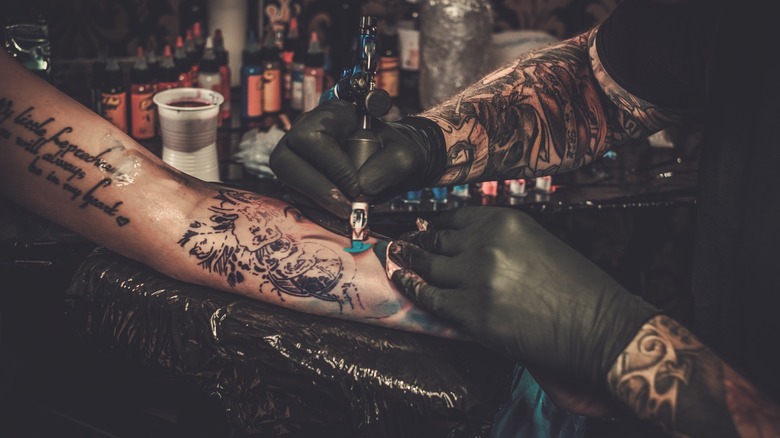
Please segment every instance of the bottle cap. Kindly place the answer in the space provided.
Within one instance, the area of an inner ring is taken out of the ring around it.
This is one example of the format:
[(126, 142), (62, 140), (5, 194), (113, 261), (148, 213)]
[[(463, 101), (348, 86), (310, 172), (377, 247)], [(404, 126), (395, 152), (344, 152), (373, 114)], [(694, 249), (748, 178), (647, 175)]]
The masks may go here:
[(144, 56), (144, 52), (142, 47), (137, 47), (137, 55), (135, 61), (131, 70), (131, 82), (135, 84), (145, 84), (150, 83), (152, 79), (150, 70)]
[(323, 66), (325, 60), (324, 53), (321, 48), (319, 44), (318, 37), (316, 32), (312, 32), (311, 34), (307, 52), (304, 56), (304, 64), (307, 66), (317, 66), (315, 67)]
[(206, 42), (204, 50), (204, 54), (199, 65), (199, 70), (206, 73), (215, 73), (219, 71), (219, 65), (217, 61), (214, 49), (213, 40), (210, 36), (206, 38)]

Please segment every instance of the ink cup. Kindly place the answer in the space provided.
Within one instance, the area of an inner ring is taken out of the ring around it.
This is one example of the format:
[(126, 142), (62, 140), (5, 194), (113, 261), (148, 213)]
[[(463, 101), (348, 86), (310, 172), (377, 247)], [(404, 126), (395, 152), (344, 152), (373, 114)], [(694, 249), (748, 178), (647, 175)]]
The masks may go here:
[(220, 182), (219, 165), (216, 145), (217, 127), (220, 105), (224, 100), (223, 96), (217, 91), (199, 88), (176, 88), (158, 93), (154, 97), (154, 102), (158, 108), (163, 147), (162, 152), (163, 161), (185, 173), (205, 181)]

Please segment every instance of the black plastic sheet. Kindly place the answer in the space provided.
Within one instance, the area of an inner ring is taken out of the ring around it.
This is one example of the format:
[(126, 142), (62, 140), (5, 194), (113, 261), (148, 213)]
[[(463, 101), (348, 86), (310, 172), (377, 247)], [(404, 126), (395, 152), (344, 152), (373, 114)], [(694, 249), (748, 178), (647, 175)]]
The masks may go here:
[(67, 293), (71, 321), (95, 344), (134, 361), (168, 370), (173, 376), (184, 377), (220, 403), (236, 436), (452, 436), (486, 436), (494, 417), (509, 394), (512, 362), (477, 344), (449, 340), (295, 312), (242, 297), (173, 280), (145, 266), (100, 248), (88, 257), (77, 271)]

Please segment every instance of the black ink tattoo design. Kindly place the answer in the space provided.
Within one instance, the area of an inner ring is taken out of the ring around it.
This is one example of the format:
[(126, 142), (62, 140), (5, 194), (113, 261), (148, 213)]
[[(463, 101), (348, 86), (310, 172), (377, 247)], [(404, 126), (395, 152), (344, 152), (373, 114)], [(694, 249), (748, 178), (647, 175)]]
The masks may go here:
[(248, 276), (260, 277), (260, 291), (269, 286), (283, 302), (285, 295), (300, 297), (310, 297), (339, 304), (340, 308), (360, 306), (359, 296), (353, 283), (343, 283), (339, 292), (336, 288), (344, 277), (343, 261), (333, 250), (315, 242), (302, 243), (281, 231), (279, 225), (284, 218), (300, 221), (304, 217), (293, 207), (281, 209), (274, 201), (244, 192), (223, 189), (215, 196), (216, 204), (208, 208), (212, 214), (208, 222), (197, 221), (190, 224), (189, 229), (178, 243), (181, 247), (189, 248), (189, 254), (195, 257), (202, 268), (223, 276), (231, 287), (246, 281)]
[(495, 179), (537, 177), (575, 169), (599, 157), (615, 144), (653, 133), (675, 120), (669, 112), (634, 98), (623, 91), (619, 101), (614, 102), (618, 89), (608, 86), (609, 96), (602, 89), (603, 69), (591, 66), (588, 47), (589, 39), (595, 31), (562, 42), (553, 48), (533, 52), (497, 70), (454, 97), (421, 114), (435, 121), (441, 126), (448, 144), (447, 168), (438, 183), (444, 185)]

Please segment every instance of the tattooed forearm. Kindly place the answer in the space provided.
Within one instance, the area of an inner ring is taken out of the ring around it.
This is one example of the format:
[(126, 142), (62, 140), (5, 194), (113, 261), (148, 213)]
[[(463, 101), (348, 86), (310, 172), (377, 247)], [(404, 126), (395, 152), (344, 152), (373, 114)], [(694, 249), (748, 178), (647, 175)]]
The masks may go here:
[(689, 436), (723, 437), (742, 436), (780, 436), (780, 409), (761, 396), (757, 390), (718, 358), (715, 354), (697, 340), (690, 332), (668, 317), (661, 315), (652, 319), (643, 326), (614, 364), (607, 377), (610, 390), (641, 418), (658, 423), (668, 431)]
[[(641, 106), (626, 93), (614, 93), (608, 98), (598, 82), (606, 78), (596, 57), (595, 61), (600, 77), (596, 77), (589, 58), (588, 42), (594, 31), (529, 54), (497, 70), (452, 98), (421, 114), (442, 126), (447, 146), (447, 168), (438, 183), (444, 185), (483, 180), (548, 175), (577, 168), (600, 156), (613, 145), (630, 138), (636, 138), (659, 130), (668, 122), (660, 112)], [(610, 99), (621, 99), (614, 105)]]
[(281, 201), (241, 191), (220, 189), (209, 205), (207, 219), (192, 221), (178, 243), (196, 262), (199, 267), (216, 276), (222, 288), (241, 293), (303, 311), (449, 337), (457, 336), (453, 330), (444, 326), (429, 315), (416, 308), (392, 287), (374, 253), (351, 254), (342, 250), (349, 240), (341, 236), (333, 237), (304, 218), (298, 210)]
[[(107, 135), (103, 149), (98, 154), (91, 153), (71, 141), (70, 136), (75, 132), (73, 127), (58, 122), (56, 118), (43, 115), (33, 105), (19, 110), (11, 99), (0, 96), (0, 137), (11, 147), (17, 147), (29, 156), (27, 171), (36, 177), (44, 179), (47, 183), (60, 188), (62, 195), (78, 205), (80, 209), (93, 209), (113, 218), (116, 224), (121, 227), (130, 223), (130, 219), (121, 211), (124, 202), (106, 194), (105, 189), (113, 185), (120, 185), (128, 179), (128, 174), (121, 171), (107, 161), (108, 157), (125, 148), (120, 142)], [(97, 182), (87, 182), (87, 172), (94, 169), (102, 176)]]

